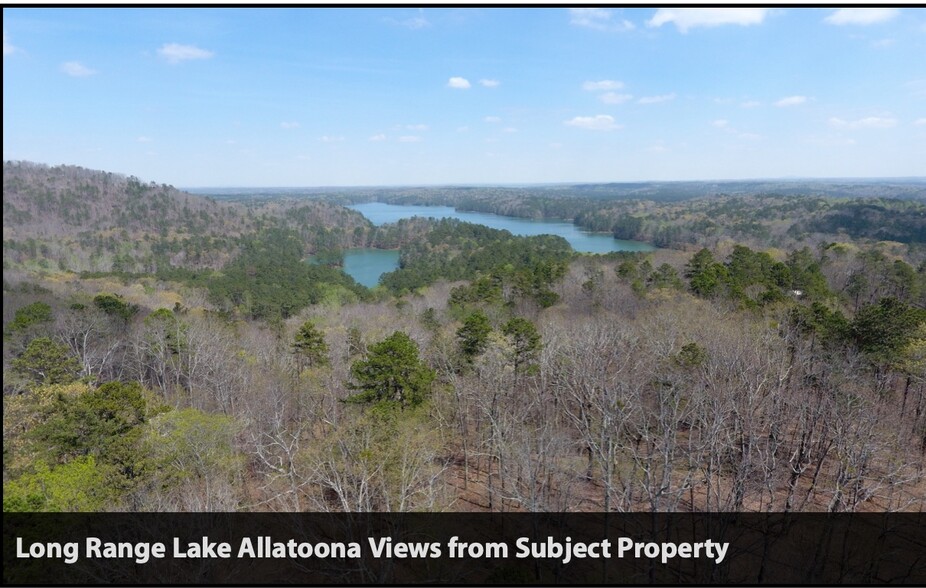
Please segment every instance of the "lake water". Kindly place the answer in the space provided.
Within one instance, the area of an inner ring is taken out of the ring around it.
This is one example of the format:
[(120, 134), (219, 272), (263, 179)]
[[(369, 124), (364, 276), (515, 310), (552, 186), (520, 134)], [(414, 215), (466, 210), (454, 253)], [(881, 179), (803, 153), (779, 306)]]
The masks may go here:
[(399, 269), (399, 251), (369, 248), (345, 249), (343, 271), (349, 275), (360, 284), (371, 288), (376, 286), (382, 274)]
[[(583, 231), (570, 222), (559, 220), (535, 220), (476, 212), (462, 212), (447, 206), (397, 205), (375, 202), (347, 206), (362, 214), (376, 226), (411, 217), (452, 218), (497, 229), (503, 229), (519, 236), (532, 236), (546, 234), (561, 236), (578, 252), (591, 253), (603, 253), (619, 251), (651, 251), (655, 248), (647, 243), (614, 239), (611, 235), (603, 233), (592, 233)], [(345, 251), (344, 271), (360, 283), (369, 287), (376, 286), (381, 275), (398, 267), (398, 251), (371, 249), (352, 249)]]
[(565, 238), (576, 251), (587, 253), (604, 253), (618, 251), (651, 251), (655, 248), (647, 243), (614, 239), (609, 233), (592, 233), (581, 230), (570, 222), (558, 220), (535, 220), (504, 216), (487, 213), (456, 211), (453, 207), (441, 206), (397, 205), (375, 202), (347, 206), (359, 212), (377, 226), (411, 217), (454, 218), (463, 221), (483, 225), (491, 228), (509, 230), (513, 235), (526, 236), (534, 236), (544, 234), (556, 235)]

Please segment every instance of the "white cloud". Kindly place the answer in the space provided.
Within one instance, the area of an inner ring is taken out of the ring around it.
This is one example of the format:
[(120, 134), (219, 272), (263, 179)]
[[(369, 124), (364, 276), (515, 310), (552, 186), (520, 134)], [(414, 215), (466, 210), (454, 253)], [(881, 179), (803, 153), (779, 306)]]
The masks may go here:
[(851, 147), (857, 144), (856, 140), (850, 138), (828, 135), (823, 136), (817, 135), (811, 135), (806, 140), (807, 143), (829, 148), (836, 147)]
[(608, 115), (597, 115), (595, 116), (577, 116), (570, 120), (564, 121), (564, 124), (589, 130), (604, 131), (616, 130), (622, 128), (622, 125), (617, 124), (612, 116)]
[(335, 143), (344, 142), (345, 138), (342, 136), (333, 136), (325, 135), (319, 138), (320, 141), (326, 143)]
[(646, 24), (650, 27), (658, 27), (668, 23), (673, 23), (680, 32), (685, 33), (691, 28), (702, 27), (712, 27), (724, 25), (734, 25), (747, 26), (761, 24), (769, 10), (764, 8), (660, 8)]
[(3, 55), (5, 56), (10, 55), (21, 50), (13, 45), (9, 39), (7, 32), (4, 29), (3, 36)]
[(414, 30), (425, 28), (431, 26), (431, 24), (427, 19), (422, 16), (418, 16), (403, 20), (386, 19), (386, 22), (408, 28)]
[(412, 29), (419, 29), (427, 27), (431, 24), (428, 20), (423, 17), (413, 17), (415, 18), (408, 19), (402, 23), (405, 26)]
[(915, 120), (913, 124), (916, 126), (926, 126), (926, 118), (920, 118)]
[(569, 8), (570, 16), (570, 24), (577, 26), (603, 31), (627, 31), (632, 30), (636, 27), (631, 21), (624, 19), (616, 20), (612, 20), (613, 13), (609, 10), (600, 8)]
[(741, 109), (742, 108), (755, 108), (761, 106), (761, 103), (757, 101), (745, 101), (740, 104)]
[(501, 82), (497, 80), (491, 79), (480, 79), (479, 84), (483, 86), (489, 88), (494, 88), (499, 86)]
[(295, 129), (300, 127), (301, 126), (299, 122), (293, 121), (285, 121), (280, 123), (280, 127), (283, 129)]
[(605, 9), (595, 8), (569, 8), (570, 16), (570, 23), (576, 26), (586, 27), (600, 30), (606, 28), (611, 18), (611, 12)]
[(401, 26), (413, 30), (418, 30), (431, 26), (431, 22), (425, 18), (423, 9), (419, 8), (417, 12), (417, 16), (415, 16), (402, 20), (391, 18), (385, 18), (384, 22), (394, 25)]
[(141, 136), (137, 137), (136, 141), (140, 143), (148, 143), (152, 141), (152, 139), (146, 136)]
[(158, 54), (172, 64), (179, 63), (183, 61), (201, 59), (207, 59), (214, 56), (213, 52), (191, 45), (183, 45), (175, 43), (164, 44), (157, 52)]
[(458, 89), (469, 89), (471, 86), (470, 82), (466, 79), (462, 77), (451, 77), (447, 84), (448, 87)]
[(380, 133), (379, 134), (371, 135), (373, 136), (369, 137), (369, 141), (376, 142), (378, 142), (385, 141), (387, 138), (386, 134)]
[(831, 127), (838, 129), (854, 130), (863, 129), (884, 129), (896, 126), (897, 120), (890, 117), (881, 117), (873, 116), (855, 120), (846, 120), (835, 117), (830, 118), (828, 122)]
[(423, 139), (419, 136), (400, 136), (398, 139), (399, 142), (406, 143), (419, 142)]
[(514, 127), (505, 127), (503, 130), (503, 132), (508, 133), (514, 133), (518, 132), (518, 129)]
[(460, 133), (465, 133), (469, 131), (471, 129), (467, 126), (459, 126), (461, 127), (457, 127), (456, 131)]
[(89, 68), (76, 61), (71, 62), (66, 62), (62, 64), (60, 68), (62, 72), (71, 77), (86, 77), (91, 76), (97, 73), (96, 71)]
[(588, 91), (617, 90), (623, 88), (624, 86), (623, 82), (612, 80), (602, 80), (598, 81), (585, 81), (582, 86), (583, 90)]
[(607, 104), (621, 104), (633, 99), (633, 95), (629, 94), (620, 94), (613, 92), (607, 92), (599, 96), (600, 101)]
[(885, 22), (893, 19), (899, 14), (899, 10), (895, 8), (843, 8), (835, 11), (823, 20), (829, 24), (840, 26), (845, 25), (868, 25)]
[(500, 117), (496, 116), (485, 116), (483, 120), (488, 123), (499, 123), (503, 120)]
[(642, 97), (637, 101), (640, 104), (653, 104), (665, 102), (673, 100), (677, 97), (675, 93), (670, 94)]
[(798, 105), (805, 103), (808, 99), (804, 96), (796, 95), (782, 98), (775, 103), (775, 106), (780, 107), (786, 107)]
[(717, 119), (711, 122), (711, 125), (723, 131), (728, 134), (740, 139), (753, 140), (761, 139), (761, 136), (757, 134), (748, 132), (743, 132), (731, 126), (727, 119)]
[(885, 48), (890, 47), (896, 44), (896, 40), (891, 38), (885, 38), (870, 42), (870, 46), (874, 48)]

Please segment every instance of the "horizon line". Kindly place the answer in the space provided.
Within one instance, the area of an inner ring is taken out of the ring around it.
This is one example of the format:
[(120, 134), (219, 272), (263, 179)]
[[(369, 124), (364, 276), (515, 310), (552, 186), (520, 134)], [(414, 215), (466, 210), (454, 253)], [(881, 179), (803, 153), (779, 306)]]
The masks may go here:
[(623, 185), (632, 184), (686, 184), (711, 183), (766, 182), (770, 181), (783, 182), (850, 182), (863, 183), (896, 181), (916, 183), (921, 182), (926, 183), (926, 176), (785, 176), (783, 177), (757, 177), (734, 179), (727, 178), (715, 179), (653, 180), (575, 181), (527, 182), (458, 182), (436, 183), (383, 184), (273, 185), (216, 185), (174, 186), (180, 190), (233, 189), (246, 189), (285, 190), (308, 189), (323, 190), (334, 189), (433, 188), (488, 187), (544, 187), (567, 186)]

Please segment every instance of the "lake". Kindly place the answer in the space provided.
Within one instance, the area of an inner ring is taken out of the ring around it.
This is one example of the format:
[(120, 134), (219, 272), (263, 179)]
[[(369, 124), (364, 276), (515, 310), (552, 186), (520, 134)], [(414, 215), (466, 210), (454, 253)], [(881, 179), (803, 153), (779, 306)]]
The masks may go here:
[(366, 248), (344, 249), (344, 256), (343, 271), (349, 275), (357, 282), (367, 287), (371, 288), (377, 285), (382, 274), (398, 269), (399, 265), (399, 250), (391, 250)]
[[(347, 206), (360, 213), (377, 226), (412, 217), (452, 218), (497, 229), (503, 229), (519, 236), (532, 236), (549, 234), (563, 237), (576, 251), (586, 253), (603, 253), (619, 251), (653, 251), (654, 247), (646, 243), (614, 239), (610, 234), (585, 232), (566, 220), (536, 220), (504, 216), (487, 213), (458, 211), (448, 206), (396, 205), (378, 202), (370, 202)], [(398, 251), (371, 249), (352, 249), (345, 251), (344, 271), (360, 283), (369, 287), (376, 286), (381, 275), (398, 267)]]

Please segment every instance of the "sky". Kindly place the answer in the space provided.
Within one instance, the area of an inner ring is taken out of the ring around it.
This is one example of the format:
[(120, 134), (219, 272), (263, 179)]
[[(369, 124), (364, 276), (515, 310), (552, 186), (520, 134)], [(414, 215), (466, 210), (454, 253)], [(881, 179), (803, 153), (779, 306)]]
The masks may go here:
[(3, 158), (51, 164), (79, 165), (182, 187), (267, 187), (479, 184), (926, 176), (926, 8), (428, 8), (7, 8), (3, 9)]

